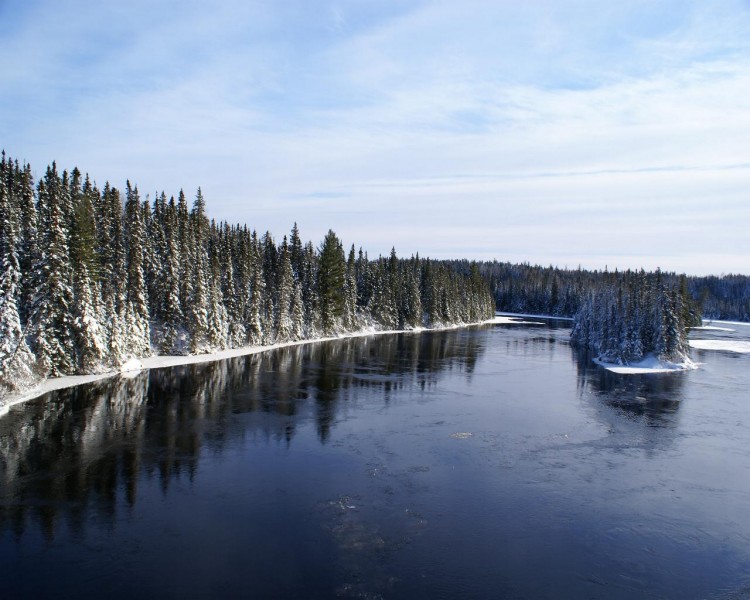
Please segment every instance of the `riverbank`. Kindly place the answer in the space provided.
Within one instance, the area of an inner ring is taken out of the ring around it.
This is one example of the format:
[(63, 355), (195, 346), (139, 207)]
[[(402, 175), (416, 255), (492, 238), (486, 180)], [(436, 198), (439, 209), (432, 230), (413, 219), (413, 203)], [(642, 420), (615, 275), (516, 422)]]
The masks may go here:
[(190, 355), (157, 355), (143, 358), (129, 359), (118, 369), (92, 375), (73, 375), (46, 379), (25, 390), (17, 391), (0, 398), (0, 418), (14, 406), (39, 397), (50, 392), (120, 376), (131, 376), (145, 370), (204, 363), (255, 354), (284, 347), (296, 346), (349, 338), (405, 333), (416, 334), (431, 331), (442, 331), (489, 324), (538, 324), (509, 316), (495, 316), (494, 318), (472, 323), (463, 323), (435, 328), (420, 328), (405, 330), (380, 330), (369, 328), (337, 336), (317, 338), (266, 345), (247, 346), (202, 354)]
[(638, 361), (627, 364), (610, 363), (597, 358), (593, 359), (594, 363), (614, 373), (629, 375), (633, 375), (663, 373), (672, 373), (680, 371), (693, 370), (698, 368), (698, 364), (694, 363), (687, 355), (682, 361), (676, 362), (659, 360), (655, 355), (649, 355)]

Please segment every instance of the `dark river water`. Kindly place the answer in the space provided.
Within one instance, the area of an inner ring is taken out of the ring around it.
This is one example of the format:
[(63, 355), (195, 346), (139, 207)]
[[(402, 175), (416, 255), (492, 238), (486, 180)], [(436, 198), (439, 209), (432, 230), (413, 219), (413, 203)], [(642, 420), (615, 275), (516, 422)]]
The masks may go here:
[[(750, 355), (715, 351), (692, 351), (701, 368), (690, 372), (639, 376), (611, 374), (576, 354), (568, 344), (567, 323), (541, 325), (486, 326), (445, 332), (379, 336), (298, 346), (222, 362), (158, 370), (51, 394), (12, 409), (0, 422), (0, 598), (426, 598), (750, 598)], [(741, 333), (699, 333), (716, 339)]]

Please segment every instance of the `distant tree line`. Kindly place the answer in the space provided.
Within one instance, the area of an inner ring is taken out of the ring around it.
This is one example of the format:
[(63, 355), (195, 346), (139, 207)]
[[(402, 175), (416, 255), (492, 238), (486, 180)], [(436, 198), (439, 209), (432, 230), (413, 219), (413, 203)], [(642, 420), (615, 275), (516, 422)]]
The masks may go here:
[(750, 277), (745, 275), (732, 274), (717, 276), (688, 277), (688, 287), (692, 297), (698, 301), (704, 317), (710, 319), (718, 319), (744, 321), (750, 321)]
[[(478, 269), (490, 286), (498, 310), (503, 311), (573, 317), (587, 298), (590, 290), (630, 277), (633, 273), (604, 270), (564, 269), (553, 267), (492, 261), (479, 263)], [(698, 306), (698, 312), (707, 318), (750, 321), (750, 276), (735, 274), (716, 276), (688, 276), (662, 271), (661, 279), (668, 287), (686, 287), (690, 297)], [(469, 272), (470, 262), (457, 260), (449, 263), (460, 272)]]
[(38, 377), (97, 372), (121, 364), (125, 359), (158, 353), (181, 354), (305, 339), (356, 331), (364, 328), (405, 329), (474, 322), (494, 315), (494, 301), (476, 266), (459, 273), (448, 263), (415, 257), (400, 259), (394, 252), (373, 260), (352, 245), (347, 255), (337, 235), (330, 230), (319, 246), (302, 242), (297, 226), (278, 244), (268, 231), (261, 236), (244, 226), (209, 220), (200, 188), (190, 208), (183, 192), (169, 199), (162, 191), (149, 203), (128, 181), (124, 194), (107, 183), (101, 190), (77, 169), (60, 173), (54, 162), (35, 185), (30, 166), (7, 158), (3, 152), (0, 167), (0, 383), (11, 388)]

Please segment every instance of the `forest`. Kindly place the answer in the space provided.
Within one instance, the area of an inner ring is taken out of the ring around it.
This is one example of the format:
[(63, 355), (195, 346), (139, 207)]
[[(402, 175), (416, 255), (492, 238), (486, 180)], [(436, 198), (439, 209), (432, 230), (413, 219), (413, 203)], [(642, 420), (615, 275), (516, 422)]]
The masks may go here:
[[(493, 261), (478, 263), (479, 272), (488, 282), (499, 311), (573, 317), (587, 299), (590, 290), (600, 287), (611, 287), (634, 277), (634, 271), (570, 269)], [(692, 301), (697, 304), (697, 310), (704, 318), (743, 321), (750, 321), (750, 276), (737, 274), (701, 276), (689, 276), (668, 272), (660, 272), (661, 281), (670, 288), (679, 288), (687, 291)], [(470, 268), (470, 262), (457, 260), (450, 263), (457, 271), (468, 273)]]
[(682, 363), (689, 354), (687, 334), (689, 327), (701, 325), (701, 318), (695, 303), (689, 296), (683, 278), (681, 287), (672, 287), (660, 272), (647, 273), (641, 272), (625, 272), (608, 285), (596, 287), (589, 291), (576, 314), (571, 336), (571, 344), (592, 352), (600, 361), (618, 364), (633, 364), (651, 354), (661, 361)]
[(151, 201), (141, 198), (137, 187), (127, 183), (124, 194), (107, 182), (101, 190), (77, 169), (60, 173), (53, 162), (36, 184), (30, 166), (8, 158), (3, 151), (0, 170), (0, 387), (15, 389), (44, 377), (101, 372), (116, 368), (129, 358), (160, 354), (206, 353), (221, 349), (316, 338), (369, 329), (416, 329), (482, 321), (494, 315), (494, 301), (477, 267), (460, 274), (447, 263), (417, 257), (399, 258), (395, 252), (373, 259), (352, 244), (348, 254), (332, 229), (317, 247), (302, 240), (296, 224), (279, 244), (268, 231), (261, 235), (244, 225), (209, 220), (200, 188), (189, 208), (184, 192), (169, 198), (162, 192)]
[(669, 360), (686, 352), (686, 329), (704, 317), (750, 321), (750, 277), (743, 275), (693, 277), (665, 272), (568, 269), (520, 264), (398, 257), (395, 251), (372, 260), (362, 248), (346, 248), (331, 229), (318, 246), (302, 240), (296, 223), (279, 244), (269, 232), (259, 234), (245, 225), (210, 220), (200, 188), (189, 206), (184, 192), (168, 198), (164, 192), (142, 200), (137, 187), (127, 182), (123, 193), (108, 183), (101, 189), (77, 169), (59, 172), (54, 162), (35, 183), (31, 168), (2, 154), (0, 163), (0, 390), (18, 389), (46, 377), (110, 371), (130, 358), (159, 354), (190, 354), (347, 334), (368, 329), (399, 330), (477, 322), (492, 317), (495, 310), (576, 318), (571, 340), (617, 362), (632, 361), (649, 352)]

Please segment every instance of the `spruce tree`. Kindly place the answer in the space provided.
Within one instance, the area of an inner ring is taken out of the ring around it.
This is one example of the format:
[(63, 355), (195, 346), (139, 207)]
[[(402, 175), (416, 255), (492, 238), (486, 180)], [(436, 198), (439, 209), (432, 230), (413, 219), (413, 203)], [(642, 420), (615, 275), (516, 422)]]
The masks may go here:
[(320, 256), (317, 282), (323, 331), (327, 335), (333, 333), (340, 324), (345, 308), (344, 286), (345, 282), (346, 266), (342, 244), (334, 232), (330, 229), (320, 246)]
[(291, 262), (290, 252), (286, 237), (285, 236), (278, 257), (278, 263), (276, 289), (276, 303), (275, 326), (277, 339), (281, 341), (285, 341), (293, 338), (293, 325), (291, 311), (291, 305), (294, 292), (294, 280)]
[(355, 330), (358, 324), (357, 313), (357, 301), (358, 297), (356, 271), (355, 245), (351, 245), (346, 267), (344, 295), (345, 293), (343, 325), (346, 330), (351, 331)]
[(161, 350), (167, 353), (173, 353), (179, 351), (177, 346), (180, 332), (184, 319), (180, 296), (181, 257), (179, 253), (179, 219), (174, 197), (171, 197), (164, 214), (164, 239), (166, 256), (164, 265), (163, 332)]
[(248, 303), (247, 330), (249, 344), (262, 344), (265, 336), (264, 326), (261, 315), (265, 302), (266, 292), (264, 279), (262, 269), (262, 261), (260, 252), (260, 248), (256, 232), (253, 232), (251, 239), (251, 250), (252, 266), (250, 292)]
[(73, 207), (73, 213), (70, 246), (75, 303), (76, 343), (78, 362), (78, 371), (86, 373), (95, 371), (99, 369), (106, 354), (106, 333), (101, 324), (103, 320), (103, 308), (101, 302), (101, 292), (98, 284), (99, 272), (99, 264), (97, 254), (98, 241), (96, 228), (95, 205), (98, 194), (87, 176), (83, 187), (80, 186), (80, 174), (76, 168), (72, 174), (70, 191)]
[(206, 350), (205, 346), (207, 342), (209, 311), (209, 275), (208, 242), (209, 224), (205, 212), (205, 202), (199, 187), (190, 215), (189, 240), (190, 249), (189, 254), (192, 266), (191, 281), (191, 294), (187, 301), (187, 318), (191, 336), (191, 352), (195, 353)]
[(39, 255), (37, 242), (38, 236), (38, 219), (35, 201), (34, 184), (30, 165), (25, 164), (20, 177), (19, 216), (19, 243), (17, 248), (20, 270), (23, 275), (20, 282), (19, 303), (19, 314), (22, 325), (26, 327), (30, 317), (29, 312), (32, 306), (34, 290), (32, 273), (34, 265), (39, 259)]
[(73, 313), (74, 297), (72, 286), (72, 272), (69, 248), (69, 226), (71, 215), (65, 211), (70, 209), (70, 203), (67, 199), (67, 173), (64, 181), (59, 177), (54, 161), (38, 187), (38, 210), (40, 217), (39, 259), (34, 268), (35, 291), (32, 308), (34, 351), (43, 374), (53, 376), (72, 374), (76, 366), (76, 330)]
[(291, 301), (290, 312), (292, 327), (291, 339), (294, 341), (303, 339), (305, 336), (305, 326), (303, 300), (302, 297), (301, 286), (299, 282), (295, 281), (293, 285), (293, 293)]
[[(0, 179), (0, 385), (11, 389), (28, 382), (31, 378), (34, 358), (26, 343), (18, 308), (22, 291), (20, 285), (22, 274), (17, 250), (21, 240), (19, 228), (20, 207), (13, 205), (2, 176)], [(3, 155), (2, 170), (5, 171), (5, 156)]]
[[(207, 337), (209, 345), (213, 350), (226, 348), (229, 328), (227, 313), (224, 302), (221, 279), (221, 269), (218, 250), (216, 248), (216, 238), (212, 235), (211, 251), (209, 252), (210, 260), (209, 289), (208, 304)], [(212, 234), (216, 229), (212, 227)]]
[(150, 352), (150, 333), (149, 308), (144, 271), (144, 251), (146, 244), (146, 226), (137, 187), (131, 187), (130, 181), (126, 182), (125, 231), (127, 262), (127, 273), (125, 319), (125, 328), (128, 340), (127, 351), (135, 356), (148, 356)]

